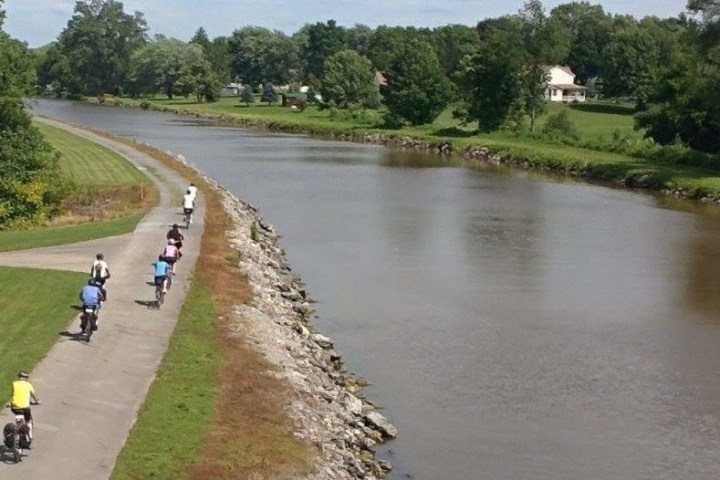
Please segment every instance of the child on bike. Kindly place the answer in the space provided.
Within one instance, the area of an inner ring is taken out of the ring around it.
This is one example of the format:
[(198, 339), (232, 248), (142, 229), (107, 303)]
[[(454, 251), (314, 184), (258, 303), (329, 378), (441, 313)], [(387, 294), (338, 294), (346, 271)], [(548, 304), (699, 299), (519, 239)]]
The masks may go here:
[(28, 436), (32, 441), (32, 418), (31, 405), (41, 403), (35, 392), (33, 385), (29, 381), (29, 374), (25, 371), (18, 372), (18, 379), (12, 383), (12, 390), (11, 411), (17, 415), (23, 415), (28, 428)]

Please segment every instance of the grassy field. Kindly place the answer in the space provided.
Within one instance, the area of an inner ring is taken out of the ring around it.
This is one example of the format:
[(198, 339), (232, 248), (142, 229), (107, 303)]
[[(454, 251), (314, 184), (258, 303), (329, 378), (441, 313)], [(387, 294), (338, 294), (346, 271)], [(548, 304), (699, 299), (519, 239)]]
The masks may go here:
[(37, 126), (50, 142), (60, 153), (60, 166), (65, 175), (73, 181), (75, 189), (65, 203), (66, 213), (47, 225), (27, 230), (0, 231), (0, 251), (4, 251), (58, 245), (123, 234), (133, 231), (146, 212), (157, 203), (159, 196), (150, 179), (117, 153), (67, 131), (37, 122)]
[(136, 213), (127, 216), (106, 221), (64, 226), (0, 232), (0, 251), (7, 251), (60, 245), (124, 234), (133, 231), (144, 215), (143, 213)]
[[(0, 337), (0, 384), (8, 386), (20, 369), (30, 370), (41, 360), (57, 340), (60, 332), (64, 331), (71, 320), (78, 312), (72, 307), (77, 304), (77, 294), (85, 283), (87, 274), (53, 271), (22, 269), (0, 267), (0, 313), (0, 329), (3, 333)], [(38, 392), (41, 397), (43, 392)]]
[(129, 187), (139, 185), (151, 186), (151, 181), (137, 168), (117, 153), (91, 141), (68, 132), (62, 129), (37, 122), (36, 125), (47, 139), (60, 153), (60, 165), (64, 173), (82, 187), (92, 186), (109, 187)]

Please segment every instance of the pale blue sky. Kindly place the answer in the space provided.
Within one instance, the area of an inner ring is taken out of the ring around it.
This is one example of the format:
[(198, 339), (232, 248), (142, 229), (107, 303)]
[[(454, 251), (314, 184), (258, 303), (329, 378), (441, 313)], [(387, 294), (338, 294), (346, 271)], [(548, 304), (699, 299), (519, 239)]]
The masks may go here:
[[(515, 13), (522, 7), (523, 0), (298, 0), (293, 2), (274, 0), (124, 0), (125, 12), (137, 10), (144, 13), (152, 35), (159, 34), (186, 40), (202, 25), (211, 37), (229, 35), (236, 29), (250, 24), (281, 30), (289, 34), (295, 32), (304, 24), (335, 19), (339, 25), (350, 26), (359, 23), (375, 27), (379, 25), (434, 27), (454, 23), (473, 25), (482, 19)], [(4, 30), (15, 38), (25, 41), (33, 48), (54, 41), (70, 19), (75, 4), (75, 0), (5, 0), (6, 19)], [(603, 0), (590, 2), (600, 4), (611, 13), (629, 14), (639, 17), (650, 15), (665, 17), (676, 16), (685, 8), (686, 0)], [(555, 6), (570, 2), (562, 0), (546, 0), (544, 4), (548, 10)]]

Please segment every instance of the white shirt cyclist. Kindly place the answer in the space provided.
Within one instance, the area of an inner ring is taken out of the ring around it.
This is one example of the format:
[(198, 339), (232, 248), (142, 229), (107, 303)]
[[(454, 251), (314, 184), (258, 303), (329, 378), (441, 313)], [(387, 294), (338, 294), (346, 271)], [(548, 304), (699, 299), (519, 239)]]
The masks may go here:
[(195, 198), (192, 194), (188, 193), (186, 193), (183, 197), (183, 208), (188, 209), (194, 209), (194, 206)]

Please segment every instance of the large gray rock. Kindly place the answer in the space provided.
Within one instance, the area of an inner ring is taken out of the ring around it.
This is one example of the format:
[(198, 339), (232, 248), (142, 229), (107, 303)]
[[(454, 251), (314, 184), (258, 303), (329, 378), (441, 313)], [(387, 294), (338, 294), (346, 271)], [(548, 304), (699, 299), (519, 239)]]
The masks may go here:
[(364, 418), (367, 422), (375, 428), (379, 430), (385, 436), (391, 438), (395, 438), (397, 435), (397, 428), (388, 421), (383, 415), (376, 411), (373, 411), (366, 414)]

